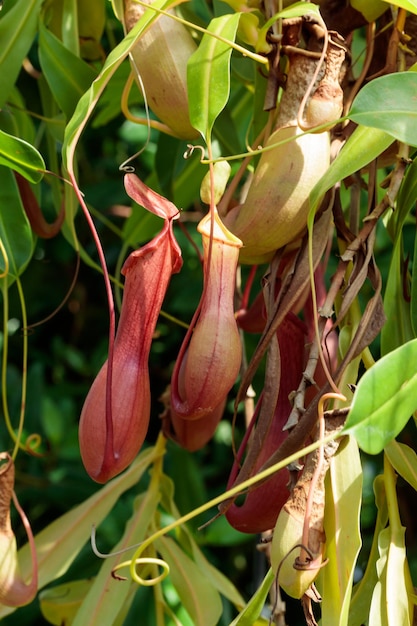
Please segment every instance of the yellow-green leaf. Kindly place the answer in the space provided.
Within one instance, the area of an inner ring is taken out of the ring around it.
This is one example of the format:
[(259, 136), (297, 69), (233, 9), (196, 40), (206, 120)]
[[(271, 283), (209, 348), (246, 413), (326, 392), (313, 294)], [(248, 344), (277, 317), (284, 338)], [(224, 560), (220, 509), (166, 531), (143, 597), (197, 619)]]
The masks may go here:
[(413, 487), (413, 489), (417, 491), (417, 455), (415, 451), (407, 445), (393, 440), (386, 446), (385, 451), (389, 461), (397, 473)]
[(155, 542), (155, 546), (170, 568), (170, 579), (178, 594), (184, 607), (190, 616), (194, 626), (216, 626), (222, 613), (222, 603), (219, 594), (204, 575), (193, 560), (189, 557), (175, 541), (168, 537), (162, 537)]
[(346, 422), (344, 430), (345, 434), (353, 434), (364, 451), (370, 454), (376, 454), (382, 451), (388, 443), (394, 439), (401, 431), (417, 407), (417, 374), (415, 366), (417, 362), (417, 339), (408, 342), (381, 358), (372, 368), (368, 370), (360, 380), (354, 395), (351, 409)]
[(330, 560), (321, 571), (317, 584), (322, 596), (322, 626), (348, 626), (349, 608), (353, 583), (353, 575), (357, 558), (361, 545), (360, 522), (360, 513), (362, 497), (362, 467), (358, 447), (355, 439), (351, 438), (340, 449), (332, 460), (326, 484), (325, 528), (327, 540), (326, 545), (326, 557)]

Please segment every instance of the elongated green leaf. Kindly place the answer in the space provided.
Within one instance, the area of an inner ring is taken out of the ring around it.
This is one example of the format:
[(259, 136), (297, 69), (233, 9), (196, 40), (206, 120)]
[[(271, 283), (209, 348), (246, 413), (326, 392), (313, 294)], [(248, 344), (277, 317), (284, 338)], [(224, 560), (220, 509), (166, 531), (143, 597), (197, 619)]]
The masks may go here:
[(271, 569), (269, 569), (264, 579), (259, 587), (244, 608), (229, 626), (252, 626), (260, 622), (257, 621), (265, 604), (267, 596), (274, 581), (275, 576)]
[(373, 593), (370, 611), (369, 622), (373, 626), (390, 626), (398, 624), (410, 624), (410, 619), (407, 592), (404, 573), (405, 561), (405, 545), (404, 540), (405, 528), (401, 528), (401, 533), (396, 533), (396, 537), (392, 537), (391, 526), (380, 531), (378, 543), (380, 557), (377, 563), (378, 580)]
[(359, 583), (354, 587), (349, 610), (349, 626), (363, 626), (364, 623), (368, 623), (369, 612), (373, 593), (378, 581), (377, 575), (376, 564), (378, 557), (378, 538), (380, 533), (386, 526), (388, 519), (388, 510), (383, 475), (378, 475), (374, 482), (375, 501), (378, 511), (373, 540), (364, 575)]
[(393, 141), (392, 137), (388, 133), (378, 129), (359, 126), (353, 133), (325, 174), (315, 186), (310, 193), (310, 214), (313, 218), (323, 195), (338, 182), (365, 166), (382, 153)]
[(400, 72), (379, 77), (367, 84), (359, 93), (355, 99), (349, 114), (350, 119), (360, 124), (382, 130), (403, 142), (415, 146), (417, 145), (417, 111), (415, 105), (415, 101), (417, 97), (417, 72)]
[[(34, 246), (34, 237), (27, 217), (22, 205), (16, 181), (12, 170), (0, 165), (0, 207), (0, 239), (5, 252), (0, 251), (0, 273), (5, 273), (8, 267), (7, 275), (5, 279), (8, 284), (23, 272), (33, 254)], [(3, 257), (7, 254), (7, 260)]]
[[(121, 494), (137, 483), (140, 478), (158, 454), (155, 448), (148, 448), (141, 453), (127, 471), (110, 482), (85, 501), (44, 528), (35, 538), (38, 558), (39, 588), (58, 578), (64, 574), (89, 538), (92, 526), (97, 525), (104, 519), (117, 501)], [(30, 579), (32, 567), (29, 545), (25, 544), (18, 552), (18, 557), (23, 579)], [(14, 610), (7, 607), (0, 606), (0, 617), (8, 614)]]
[(381, 332), (381, 354), (384, 355), (396, 348), (415, 338), (411, 322), (411, 304), (405, 297), (404, 290), (403, 267), (403, 249), (401, 231), (400, 236), (396, 240), (391, 258), (384, 297), (384, 310), (387, 320)]
[(376, 454), (382, 451), (388, 443), (394, 439), (404, 427), (411, 415), (417, 408), (417, 338), (392, 351), (379, 360), (372, 368), (368, 370), (360, 380), (353, 398), (352, 407), (347, 419), (344, 432), (354, 435), (360, 447), (369, 454)]
[[(155, 19), (157, 15), (155, 11), (148, 9), (119, 45), (114, 48), (108, 56), (100, 74), (94, 81), (89, 89), (80, 99), (72, 117), (67, 125), (65, 134), (64, 143), (62, 151), (65, 165), (70, 173), (74, 174), (73, 158), (75, 149), (78, 141), (102, 93), (110, 80), (118, 68), (124, 60), (140, 36)], [(156, 8), (166, 10), (173, 4), (173, 0), (155, 0), (152, 5)]]
[(362, 497), (362, 467), (357, 442), (351, 437), (348, 442), (340, 448), (338, 452), (332, 460), (326, 488), (325, 531), (327, 539), (326, 548), (326, 556), (329, 560), (328, 564), (321, 570), (318, 583), (323, 600), (322, 607), (322, 626), (347, 626), (349, 622), (349, 608), (353, 583), (353, 576), (356, 562), (361, 545), (360, 522), (360, 513)]
[[(204, 555), (194, 539), (192, 534), (187, 526), (182, 526), (180, 532), (177, 537), (178, 542), (188, 554), (192, 555), (194, 562), (213, 587), (236, 606), (243, 606), (244, 600), (230, 580), (226, 577), (209, 562)], [(163, 474), (160, 481), (161, 501), (162, 507), (174, 518), (178, 519), (180, 514), (174, 501), (174, 482), (167, 476)]]
[[(192, 124), (202, 135), (205, 140), (209, 141), (214, 122), (228, 101), (230, 89), (230, 63), (232, 48), (227, 44), (205, 33), (198, 48), (189, 59), (187, 69), (187, 82), (189, 98), (190, 119)], [(210, 22), (207, 30), (229, 41), (234, 42), (240, 16), (239, 12), (215, 18)]]
[(222, 613), (222, 603), (218, 593), (192, 559), (169, 537), (162, 537), (155, 542), (156, 547), (170, 568), (170, 575), (172, 583), (176, 590), (184, 607), (190, 616), (194, 626), (216, 626)]
[(44, 161), (40, 153), (30, 144), (23, 140), (8, 134), (0, 130), (0, 165), (4, 165), (18, 172), (32, 182), (39, 182), (42, 178), (45, 165)]
[[(132, 553), (124, 553), (105, 560), (90, 590), (77, 613), (73, 626), (83, 626), (87, 624), (91, 626), (113, 626), (130, 594), (133, 598), (134, 591), (138, 588), (136, 583), (127, 581), (122, 586), (112, 575), (112, 569), (120, 563), (127, 560)], [(155, 516), (159, 500), (159, 493), (157, 489), (151, 488), (136, 499), (134, 513), (126, 526), (124, 535), (118, 544), (114, 547), (113, 552), (124, 550), (143, 541), (149, 533), (149, 527)], [(120, 571), (121, 575), (129, 576), (129, 572)]]
[(417, 491), (417, 455), (415, 451), (407, 445), (393, 440), (385, 447), (385, 452), (391, 464), (399, 475), (405, 480)]
[(7, 99), (15, 83), (24, 59), (28, 52), (36, 35), (37, 25), (39, 13), (43, 0), (20, 0), (5, 14), (0, 14), (0, 39), (1, 43), (0, 52), (0, 107), (2, 107)]
[(79, 100), (97, 76), (96, 72), (86, 63), (66, 48), (58, 38), (53, 35), (41, 22), (39, 32), (39, 58), (42, 70), (53, 95), (60, 108), (69, 119), (72, 115)]

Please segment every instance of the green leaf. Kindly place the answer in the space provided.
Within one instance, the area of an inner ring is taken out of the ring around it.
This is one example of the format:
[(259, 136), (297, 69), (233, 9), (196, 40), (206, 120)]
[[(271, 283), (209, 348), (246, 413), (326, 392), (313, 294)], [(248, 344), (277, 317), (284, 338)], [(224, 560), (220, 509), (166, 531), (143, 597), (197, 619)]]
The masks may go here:
[(45, 168), (45, 163), (40, 153), (30, 144), (23, 140), (8, 134), (0, 130), (0, 164), (17, 171), (30, 181), (36, 183), (42, 179)]
[(362, 497), (362, 466), (357, 443), (353, 438), (349, 438), (346, 445), (342, 445), (332, 460), (326, 483), (325, 530), (327, 539), (326, 548), (326, 558), (330, 559), (325, 567), (321, 570), (318, 584), (323, 598), (322, 609), (322, 626), (347, 626), (349, 622), (349, 610), (353, 581), (354, 569), (361, 545), (360, 522), (360, 513)]
[(373, 22), (384, 13), (386, 12), (388, 7), (386, 2), (382, 0), (366, 0), (366, 3), (362, 0), (351, 0), (350, 2), (351, 6), (359, 12), (366, 18), (368, 22)]
[(385, 528), (388, 520), (388, 511), (384, 480), (383, 475), (378, 475), (375, 479), (374, 483), (375, 501), (378, 511), (377, 517), (371, 549), (368, 557), (365, 572), (361, 580), (353, 589), (352, 599), (349, 609), (349, 626), (363, 626), (364, 623), (368, 623), (368, 617), (371, 603), (372, 595), (378, 580), (377, 576), (376, 563), (378, 556), (378, 539), (380, 531)]
[(410, 624), (410, 620), (407, 591), (405, 582), (404, 569), (406, 562), (404, 534), (405, 536), (405, 527), (400, 528), (402, 532), (393, 537), (390, 525), (379, 533), (378, 545), (380, 557), (376, 564), (378, 576), (378, 581), (373, 592), (369, 618), (369, 623), (373, 626), (390, 626), (394, 624)]
[(257, 623), (259, 617), (265, 604), (268, 594), (273, 583), (275, 576), (271, 569), (269, 569), (264, 579), (259, 587), (244, 608), (229, 626), (252, 626)]
[(400, 141), (417, 147), (417, 110), (415, 106), (417, 95), (417, 73), (412, 71), (394, 73), (376, 78), (362, 88), (355, 99), (348, 117), (359, 124), (379, 129), (384, 131)]
[[(198, 130), (207, 142), (210, 137), (214, 122), (228, 101), (230, 89), (230, 63), (232, 48), (226, 43), (208, 34), (205, 34), (198, 48), (190, 57), (187, 68), (187, 81), (191, 124)], [(234, 43), (240, 16), (239, 12), (215, 18), (210, 22), (207, 31)]]
[[(113, 49), (108, 56), (99, 75), (93, 82), (89, 89), (80, 99), (72, 117), (67, 124), (62, 152), (65, 164), (70, 174), (73, 174), (74, 167), (73, 162), (74, 153), (79, 139), (101, 95), (112, 77), (133, 47), (140, 36), (151, 23), (156, 19), (157, 15), (155, 11), (148, 9), (139, 20), (118, 46)], [(168, 10), (173, 3), (173, 0), (155, 0), (153, 6), (159, 9)]]
[[(8, 266), (6, 280), (8, 284), (23, 272), (32, 256), (34, 248), (34, 237), (26, 214), (22, 205), (16, 181), (12, 170), (0, 165), (0, 206), (8, 208), (0, 210), (0, 240), (5, 251), (0, 250), (0, 273), (4, 274)], [(7, 263), (4, 256), (7, 255)]]
[(20, 0), (5, 14), (0, 14), (0, 39), (1, 43), (0, 54), (0, 107), (2, 107), (7, 99), (15, 83), (21, 69), (22, 63), (28, 52), (33, 42), (37, 31), (38, 17), (43, 0)]
[(381, 331), (381, 354), (384, 355), (396, 348), (415, 338), (411, 322), (411, 304), (404, 296), (404, 284), (403, 273), (404, 269), (402, 237), (400, 232), (400, 236), (396, 240), (392, 253), (384, 297), (384, 310), (387, 320)]
[(395, 1), (390, 4), (392, 4), (398, 7), (403, 8), (413, 13), (417, 14), (417, 1), (415, 0), (395, 0)]
[(417, 455), (415, 451), (407, 445), (393, 440), (386, 446), (385, 451), (389, 461), (397, 473), (413, 487), (413, 489), (417, 491)]
[(194, 626), (216, 626), (222, 613), (222, 603), (218, 593), (195, 563), (182, 549), (175, 541), (168, 537), (162, 537), (155, 542), (156, 547), (170, 568), (170, 578), (181, 600), (182, 604), (190, 616)]
[(314, 217), (316, 211), (325, 193), (337, 183), (365, 166), (382, 153), (393, 141), (392, 137), (384, 131), (374, 128), (369, 128), (362, 126), (358, 126), (355, 130), (342, 149), (325, 174), (314, 187), (310, 194), (310, 216)]
[(60, 40), (47, 29), (41, 21), (39, 32), (39, 58), (42, 70), (53, 95), (60, 108), (69, 119), (72, 115), (79, 100), (95, 79), (97, 74), (91, 67), (65, 47)]
[(369, 454), (377, 454), (401, 432), (411, 415), (417, 408), (417, 372), (415, 367), (417, 360), (417, 338), (405, 344), (383, 357), (362, 376), (354, 395), (352, 405), (344, 429), (344, 433), (354, 435), (360, 447)]

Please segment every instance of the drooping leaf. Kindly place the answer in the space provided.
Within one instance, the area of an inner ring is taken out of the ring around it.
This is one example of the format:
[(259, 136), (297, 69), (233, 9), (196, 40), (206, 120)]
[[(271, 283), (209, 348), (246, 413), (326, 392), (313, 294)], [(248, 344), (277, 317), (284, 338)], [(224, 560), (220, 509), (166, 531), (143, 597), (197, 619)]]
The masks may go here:
[[(12, 171), (0, 164), (0, 177), (1, 181), (0, 190), (0, 206), (5, 208), (0, 210), (0, 239), (5, 252), (0, 250), (0, 273), (3, 274), (8, 267), (6, 279), (8, 283), (22, 273), (33, 254), (34, 246), (34, 237), (27, 217), (21, 202), (16, 181)], [(6, 254), (7, 259), (3, 258)]]
[[(127, 553), (123, 553), (104, 560), (92, 586), (81, 605), (74, 619), (73, 626), (83, 626), (87, 623), (91, 626), (113, 626), (121, 611), (125, 608), (128, 598), (133, 599), (134, 593), (138, 588), (136, 583), (128, 580), (122, 584), (111, 575), (114, 567), (128, 558)], [(149, 533), (149, 528), (155, 517), (160, 495), (155, 482), (147, 491), (136, 498), (132, 517), (126, 525), (123, 537), (113, 549), (112, 552), (122, 551), (143, 541)], [(120, 571), (120, 575), (129, 577), (129, 571)]]
[(411, 303), (405, 296), (404, 290), (405, 284), (403, 275), (404, 271), (403, 249), (401, 231), (399, 236), (396, 240), (392, 253), (391, 258), (384, 296), (384, 310), (387, 320), (381, 331), (381, 354), (384, 355), (396, 348), (411, 340), (415, 337), (411, 322)]
[(350, 119), (362, 125), (379, 129), (386, 132), (399, 141), (415, 146), (417, 145), (417, 111), (415, 105), (415, 101), (417, 97), (417, 72), (410, 71), (394, 73), (379, 77), (371, 81), (360, 90), (352, 105), (349, 115)]
[(268, 594), (273, 583), (275, 576), (271, 569), (269, 569), (260, 586), (247, 603), (244, 608), (229, 626), (252, 626), (256, 624), (261, 624), (260, 617), (261, 613), (266, 601)]
[(344, 429), (344, 433), (354, 435), (360, 447), (369, 454), (377, 454), (401, 432), (411, 415), (417, 408), (417, 374), (415, 365), (417, 361), (417, 339), (408, 342), (380, 359), (372, 368), (368, 370), (360, 380), (354, 395), (352, 405)]
[[(192, 556), (195, 563), (202, 573), (213, 587), (236, 606), (242, 606), (244, 602), (242, 597), (232, 582), (209, 562), (197, 544), (189, 527), (184, 525), (181, 528), (177, 536), (177, 540), (184, 550)], [(162, 507), (174, 518), (178, 519), (180, 514), (174, 501), (174, 483), (167, 475), (163, 474), (160, 481), (161, 501)]]
[(372, 595), (378, 581), (377, 575), (376, 564), (378, 557), (378, 540), (379, 534), (386, 526), (388, 519), (388, 510), (383, 475), (378, 475), (374, 482), (375, 501), (378, 511), (373, 540), (366, 566), (365, 572), (361, 580), (353, 589), (352, 599), (349, 609), (349, 626), (361, 626), (368, 621), (369, 612), (371, 603)]
[[(189, 99), (190, 119), (193, 126), (202, 134), (203, 138), (207, 141), (210, 137), (214, 122), (228, 101), (230, 89), (230, 62), (232, 49), (228, 44), (213, 37), (209, 34), (205, 34), (197, 50), (189, 59), (187, 69), (187, 80)], [(234, 42), (238, 25), (240, 14), (234, 13), (215, 18), (210, 23), (207, 30), (229, 41)]]
[(45, 168), (45, 164), (43, 158), (36, 148), (27, 142), (0, 130), (0, 164), (17, 171), (30, 181), (35, 183), (41, 181)]
[(222, 612), (222, 604), (219, 594), (195, 563), (182, 549), (175, 541), (168, 537), (163, 537), (154, 542), (163, 559), (169, 564), (171, 581), (179, 596), (182, 604), (190, 616), (194, 626), (217, 626)]
[(22, 63), (32, 44), (36, 34), (39, 12), (44, 0), (19, 0), (9, 11), (3, 14), (0, 13), (0, 39), (1, 43), (0, 54), (0, 107), (2, 107), (7, 99), (15, 83), (21, 68)]
[(413, 487), (413, 489), (417, 491), (417, 455), (415, 451), (407, 445), (393, 440), (385, 448), (385, 453), (387, 456), (389, 461), (397, 473)]
[[(44, 528), (35, 538), (38, 557), (39, 575), (39, 589), (64, 574), (80, 551), (81, 547), (87, 542), (90, 537), (92, 525), (98, 525), (107, 516), (122, 493), (137, 483), (139, 479), (157, 456), (155, 448), (148, 448), (141, 453), (127, 471), (108, 483), (89, 498)], [(22, 576), (28, 579), (31, 571), (31, 560), (29, 548), (27, 544), (19, 550), (18, 555)], [(0, 607), (0, 618), (13, 611), (7, 607)]]
[(65, 47), (60, 40), (47, 29), (41, 21), (39, 32), (39, 58), (41, 67), (52, 93), (61, 110), (70, 118), (74, 111), (79, 100), (97, 76), (96, 72), (86, 63)]
[(401, 527), (401, 533), (397, 532), (393, 538), (390, 525), (379, 533), (378, 545), (380, 557), (376, 564), (378, 576), (378, 581), (373, 592), (369, 618), (369, 623), (373, 626), (390, 626), (394, 624), (410, 624), (410, 619), (407, 592), (404, 573), (405, 561), (405, 545), (404, 540), (405, 528)]
[(322, 626), (332, 626), (336, 623), (340, 626), (347, 626), (349, 622), (349, 608), (353, 583), (353, 577), (356, 561), (361, 545), (360, 522), (360, 513), (362, 497), (362, 467), (357, 442), (352, 438), (342, 446), (332, 460), (326, 488), (325, 529), (327, 539), (326, 548), (326, 557), (330, 560), (321, 571), (318, 584), (322, 595)]

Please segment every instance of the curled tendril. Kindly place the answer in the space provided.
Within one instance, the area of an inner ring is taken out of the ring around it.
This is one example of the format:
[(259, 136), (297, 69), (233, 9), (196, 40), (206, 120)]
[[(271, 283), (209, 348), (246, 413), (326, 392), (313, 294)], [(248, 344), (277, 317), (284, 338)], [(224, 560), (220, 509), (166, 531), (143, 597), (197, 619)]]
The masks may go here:
[(42, 445), (42, 436), (38, 433), (32, 433), (27, 437), (25, 442), (23, 448), (26, 452), (33, 456), (39, 457), (39, 458), (44, 456), (44, 454), (37, 451)]
[(187, 150), (184, 152), (183, 157), (185, 160), (190, 159), (196, 149), (201, 151), (201, 156), (200, 161), (201, 163), (205, 161), (205, 149), (203, 146), (199, 145), (187, 144)]
[[(118, 571), (123, 568), (129, 567), (131, 577), (133, 581), (142, 586), (154, 586), (163, 581), (170, 573), (170, 568), (167, 562), (162, 559), (155, 557), (139, 557), (141, 556), (125, 561), (112, 568), (112, 576), (125, 581), (127, 578), (114, 575)], [(161, 567), (162, 571), (159, 575), (151, 578), (142, 578), (137, 572), (137, 566), (154, 565)]]

